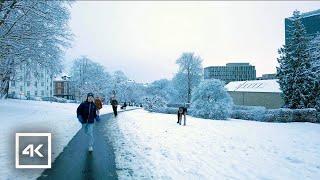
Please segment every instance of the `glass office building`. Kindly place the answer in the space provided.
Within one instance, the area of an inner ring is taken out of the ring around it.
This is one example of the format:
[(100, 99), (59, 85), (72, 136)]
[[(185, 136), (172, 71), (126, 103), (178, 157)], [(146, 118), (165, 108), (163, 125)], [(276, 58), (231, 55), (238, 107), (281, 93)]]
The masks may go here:
[(232, 81), (238, 81), (255, 80), (256, 78), (256, 73), (255, 66), (253, 66), (248, 63), (229, 63), (225, 65), (227, 66), (212, 66), (204, 68), (204, 78), (207, 79), (219, 79), (225, 82), (226, 83), (228, 83)]
[[(320, 9), (317, 10), (304, 13), (301, 14), (301, 21), (304, 26), (306, 30), (307, 35), (311, 38), (315, 36), (318, 33), (320, 33)], [(285, 18), (285, 43), (287, 44), (291, 36), (291, 32), (290, 34), (293, 24), (292, 16), (288, 18)]]

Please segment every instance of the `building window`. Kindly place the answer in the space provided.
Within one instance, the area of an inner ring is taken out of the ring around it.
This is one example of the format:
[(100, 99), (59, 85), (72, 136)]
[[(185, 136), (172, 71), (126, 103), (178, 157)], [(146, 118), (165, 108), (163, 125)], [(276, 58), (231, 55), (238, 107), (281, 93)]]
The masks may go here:
[(15, 81), (11, 81), (11, 86), (14, 87), (15, 87)]
[(35, 96), (39, 95), (38, 94), (36, 90), (35, 92)]
[(41, 82), (41, 86), (43, 87), (44, 86), (44, 82)]
[(35, 85), (36, 88), (37, 86), (37, 80), (34, 85)]
[(27, 96), (30, 97), (30, 91), (27, 91)]
[(44, 95), (44, 91), (42, 89), (41, 94), (43, 97)]
[(23, 91), (23, 87), (21, 85), (20, 87), (20, 91), (22, 92)]
[(30, 87), (30, 81), (27, 81), (27, 86)]
[(49, 87), (47, 85), (47, 90), (49, 90)]

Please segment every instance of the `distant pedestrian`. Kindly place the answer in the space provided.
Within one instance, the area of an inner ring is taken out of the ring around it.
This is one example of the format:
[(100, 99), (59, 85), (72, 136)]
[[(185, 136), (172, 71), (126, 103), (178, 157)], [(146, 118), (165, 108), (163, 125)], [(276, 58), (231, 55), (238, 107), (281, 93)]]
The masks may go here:
[(97, 115), (96, 120), (99, 121), (100, 121), (100, 109), (102, 109), (103, 105), (102, 107), (102, 102), (100, 98), (98, 97), (96, 97), (95, 100), (95, 104), (97, 108), (97, 113), (96, 111)]
[(126, 110), (127, 104), (125, 101), (124, 103), (121, 107), (121, 109), (122, 109)]
[(118, 102), (115, 97), (116, 96), (112, 96), (111, 99), (110, 103), (111, 103), (114, 114), (115, 117), (117, 117), (117, 113), (118, 115), (117, 110)]
[(177, 123), (181, 125), (182, 117), (183, 115), (184, 117), (184, 125), (186, 125), (186, 118), (187, 108), (185, 107), (179, 107), (177, 114), (178, 118), (178, 119)]
[(94, 121), (97, 116), (96, 111), (97, 113), (97, 109), (95, 104), (94, 103), (94, 97), (93, 93), (88, 93), (87, 96), (87, 100), (82, 103), (81, 103), (77, 109), (77, 117), (79, 121), (82, 125), (82, 129), (83, 129), (87, 136), (89, 136), (89, 149), (88, 147), (89, 152), (92, 152), (93, 150), (93, 145), (94, 141), (93, 132)]

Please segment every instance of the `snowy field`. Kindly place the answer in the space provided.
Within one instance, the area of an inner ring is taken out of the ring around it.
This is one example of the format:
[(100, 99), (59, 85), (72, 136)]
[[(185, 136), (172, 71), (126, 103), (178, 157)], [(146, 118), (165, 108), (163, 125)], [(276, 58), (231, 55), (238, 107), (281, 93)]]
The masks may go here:
[[(52, 132), (52, 161), (55, 159), (76, 133), (81, 127), (81, 125), (76, 118), (76, 109), (79, 104), (67, 103), (60, 103), (40, 101), (32, 101), (8, 99), (6, 100), (0, 100), (0, 115), (1, 121), (0, 132), (0, 179), (34, 179), (40, 175), (43, 169), (33, 170), (15, 169), (15, 149), (15, 132)], [(101, 114), (111, 112), (111, 106), (106, 106), (101, 110)]]
[(112, 138), (114, 148), (115, 148), (117, 168), (120, 179), (246, 179), (277, 179), (281, 180), (286, 179), (320, 179), (320, 125), (308, 123), (268, 123), (252, 121), (238, 120), (217, 121), (188, 117), (187, 127), (176, 125), (176, 115), (171, 115), (154, 113), (150, 113), (143, 110), (136, 110), (123, 113), (121, 113), (117, 119), (111, 122), (111, 127), (112, 131), (108, 133)]

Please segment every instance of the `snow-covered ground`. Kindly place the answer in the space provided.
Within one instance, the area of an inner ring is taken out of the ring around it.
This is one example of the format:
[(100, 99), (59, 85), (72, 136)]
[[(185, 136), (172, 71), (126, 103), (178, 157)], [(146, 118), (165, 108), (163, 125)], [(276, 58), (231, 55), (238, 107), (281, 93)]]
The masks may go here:
[[(43, 169), (28, 170), (20, 169), (15, 169), (15, 149), (15, 132), (52, 132), (52, 160), (54, 160), (81, 127), (81, 126), (76, 117), (76, 109), (79, 104), (67, 103), (60, 103), (40, 101), (32, 101), (8, 99), (6, 100), (0, 100), (0, 155), (0, 179), (34, 179), (40, 175)], [(101, 114), (107, 113), (112, 111), (110, 106), (106, 106), (101, 110)]]
[(112, 121), (109, 135), (112, 139), (116, 155), (116, 162), (120, 179), (247, 179), (320, 179), (320, 125), (308, 123), (268, 123), (252, 121), (238, 120), (206, 120), (187, 116), (187, 126), (180, 126), (176, 124), (176, 115), (171, 115), (154, 113), (150, 113), (143, 110), (136, 110), (119, 114), (118, 118)]

